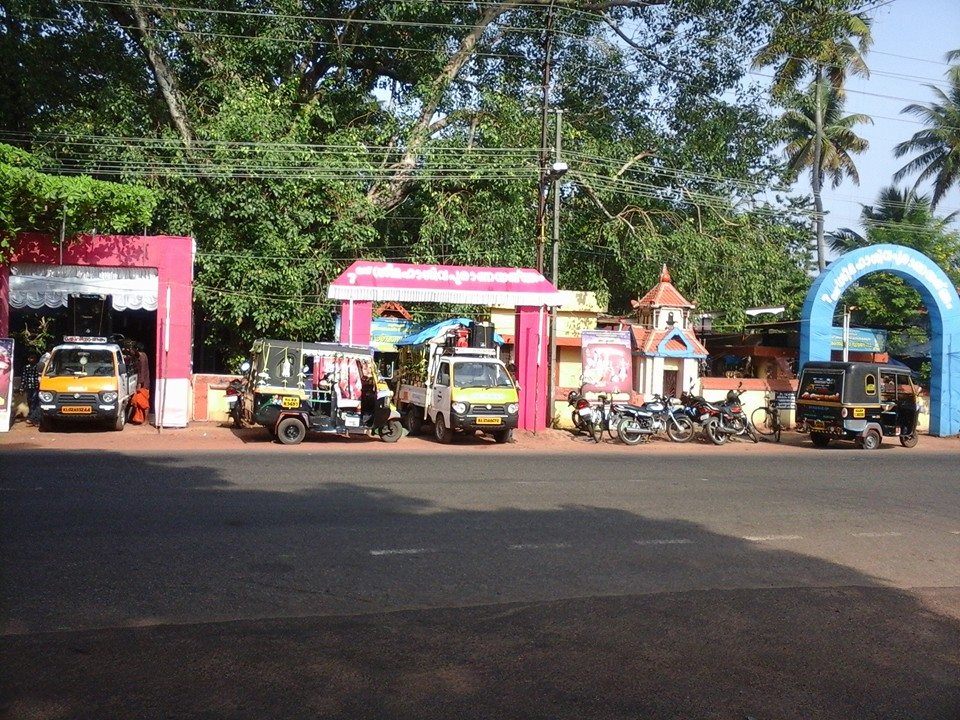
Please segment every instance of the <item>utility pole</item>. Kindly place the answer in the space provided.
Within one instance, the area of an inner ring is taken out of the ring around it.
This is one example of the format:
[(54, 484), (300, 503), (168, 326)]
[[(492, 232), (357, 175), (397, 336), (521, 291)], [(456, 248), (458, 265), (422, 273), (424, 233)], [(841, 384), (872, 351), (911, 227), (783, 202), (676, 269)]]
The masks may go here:
[(543, 70), (542, 75), (542, 107), (541, 130), (539, 161), (538, 202), (535, 231), (536, 235), (536, 270), (542, 274), (544, 270), (545, 225), (547, 168), (547, 141), (552, 48), (553, 38), (554, 4), (552, 0), (547, 12), (545, 29)]
[[(558, 278), (558, 266), (560, 231), (560, 184), (556, 169), (562, 167), (561, 151), (562, 139), (562, 109), (555, 109), (556, 117), (554, 172), (550, 175), (553, 179), (553, 201), (551, 277), (553, 285), (557, 288)], [(552, 306), (550, 312), (549, 331), (548, 384), (547, 396), (548, 410), (548, 417), (551, 424), (554, 416), (556, 382), (555, 377), (557, 362), (556, 354), (557, 348), (557, 306)]]

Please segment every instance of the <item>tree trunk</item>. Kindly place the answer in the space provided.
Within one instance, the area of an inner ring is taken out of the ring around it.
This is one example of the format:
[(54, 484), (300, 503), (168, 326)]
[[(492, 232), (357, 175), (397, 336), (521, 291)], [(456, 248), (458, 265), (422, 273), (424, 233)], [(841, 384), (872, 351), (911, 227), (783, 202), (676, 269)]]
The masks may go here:
[(186, 147), (190, 148), (192, 144), (192, 133), (185, 108), (173, 73), (166, 63), (162, 55), (157, 49), (150, 35), (150, 25), (138, 0), (131, 0), (130, 5), (133, 16), (136, 23), (136, 31), (129, 31), (136, 41), (141, 47), (146, 56), (163, 97), (167, 105), (170, 116)]
[(812, 169), (812, 186), (815, 208), (815, 223), (817, 258), (818, 271), (822, 273), (826, 266), (824, 232), (824, 217), (821, 191), (823, 172), (822, 168), (823, 140), (823, 113), (824, 109), (821, 104), (822, 67), (818, 66), (816, 72), (815, 81), (815, 122), (814, 155)]

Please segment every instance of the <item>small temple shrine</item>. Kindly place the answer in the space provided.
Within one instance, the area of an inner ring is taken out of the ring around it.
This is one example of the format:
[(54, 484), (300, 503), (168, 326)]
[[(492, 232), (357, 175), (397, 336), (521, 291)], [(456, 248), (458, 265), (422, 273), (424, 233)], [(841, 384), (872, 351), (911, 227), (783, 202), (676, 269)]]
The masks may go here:
[(691, 312), (695, 306), (681, 295), (674, 286), (665, 263), (657, 285), (638, 300), (632, 300), (631, 305), (637, 310), (637, 322), (631, 326), (634, 344), (634, 390), (646, 397), (656, 394), (679, 396), (682, 391), (688, 390), (699, 380), (699, 364), (709, 353), (697, 338), (690, 324)]

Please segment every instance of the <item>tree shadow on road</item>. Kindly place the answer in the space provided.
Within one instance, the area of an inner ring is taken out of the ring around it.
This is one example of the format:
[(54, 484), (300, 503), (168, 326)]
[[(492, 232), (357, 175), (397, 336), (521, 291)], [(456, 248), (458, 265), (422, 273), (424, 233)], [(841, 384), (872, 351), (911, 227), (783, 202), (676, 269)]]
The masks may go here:
[[(666, 520), (585, 504), (532, 508), (460, 509), (419, 497), (390, 473), (391, 458), (379, 458), (363, 467), (370, 481), (285, 484), (286, 458), (259, 458), (247, 471), (276, 476), (275, 490), (248, 487), (190, 459), (145, 459), (131, 469), (129, 457), (33, 453), (43, 475), (20, 480), (0, 471), (3, 562), (0, 714), (20, 718), (132, 717), (157, 718), (941, 718), (960, 718), (960, 623), (919, 597), (839, 564), (717, 533), (685, 520)], [(513, 472), (517, 462), (483, 458), (488, 478)], [(326, 468), (334, 477), (351, 467), (346, 458)], [(444, 456), (445, 472), (458, 475), (457, 459)]]

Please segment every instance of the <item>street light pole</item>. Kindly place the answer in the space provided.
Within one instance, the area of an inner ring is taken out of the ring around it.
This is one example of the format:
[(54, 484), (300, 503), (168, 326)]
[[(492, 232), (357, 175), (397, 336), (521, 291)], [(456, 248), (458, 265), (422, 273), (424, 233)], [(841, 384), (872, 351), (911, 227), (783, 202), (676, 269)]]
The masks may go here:
[(545, 224), (546, 202), (546, 191), (548, 179), (547, 160), (547, 142), (552, 45), (553, 41), (554, 4), (552, 0), (547, 12), (545, 28), (543, 69), (542, 74), (542, 108), (540, 150), (539, 156), (538, 201), (535, 232), (536, 254), (536, 269), (541, 275), (544, 271)]
[[(561, 157), (562, 135), (562, 109), (556, 109), (555, 157), (554, 170), (552, 174), (553, 180), (554, 201), (553, 208), (551, 273), (552, 284), (557, 288), (558, 280), (558, 264), (560, 233), (560, 192), (559, 177), (564, 172)], [(556, 381), (555, 376), (557, 364), (557, 309), (555, 305), (550, 309), (549, 336), (548, 381), (547, 397), (548, 407), (548, 417), (551, 423), (554, 417)]]

